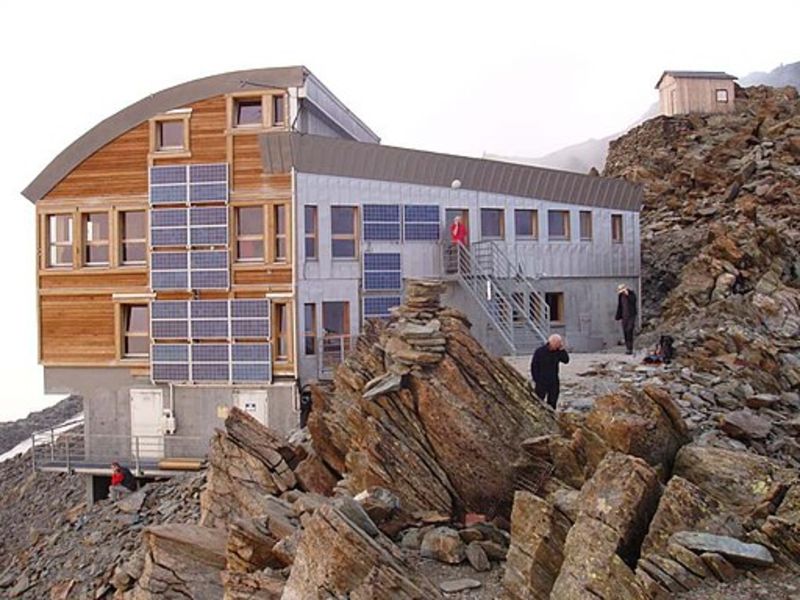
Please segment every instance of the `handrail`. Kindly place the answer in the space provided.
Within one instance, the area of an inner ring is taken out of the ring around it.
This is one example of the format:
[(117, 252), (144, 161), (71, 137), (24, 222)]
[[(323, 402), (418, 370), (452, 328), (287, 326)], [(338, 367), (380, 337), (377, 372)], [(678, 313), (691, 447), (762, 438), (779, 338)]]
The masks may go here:
[(335, 369), (339, 364), (343, 363), (346, 356), (352, 349), (357, 337), (346, 334), (329, 334), (327, 333), (319, 338), (317, 350), (318, 358), (318, 374), (319, 378), (327, 378), (331, 377)]

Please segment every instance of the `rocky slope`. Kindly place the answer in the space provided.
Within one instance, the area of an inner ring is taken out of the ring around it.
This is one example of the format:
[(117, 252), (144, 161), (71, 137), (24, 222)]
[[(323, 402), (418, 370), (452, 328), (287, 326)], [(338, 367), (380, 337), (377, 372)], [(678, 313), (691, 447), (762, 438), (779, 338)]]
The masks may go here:
[(732, 115), (659, 117), (649, 121), (613, 143), (604, 174), (644, 184), (645, 204), (642, 213), (644, 319), (651, 328), (674, 335), (679, 341), (681, 353), (693, 369), (728, 379), (732, 376), (760, 392), (787, 392), (800, 386), (800, 101), (796, 88), (757, 87), (737, 90), (737, 112)]
[(8, 422), (0, 423), (0, 455), (8, 451), (21, 442), (29, 438), (34, 433), (58, 425), (82, 412), (83, 406), (82, 399), (78, 396), (68, 396), (54, 405), (40, 411), (33, 412), (23, 419)]

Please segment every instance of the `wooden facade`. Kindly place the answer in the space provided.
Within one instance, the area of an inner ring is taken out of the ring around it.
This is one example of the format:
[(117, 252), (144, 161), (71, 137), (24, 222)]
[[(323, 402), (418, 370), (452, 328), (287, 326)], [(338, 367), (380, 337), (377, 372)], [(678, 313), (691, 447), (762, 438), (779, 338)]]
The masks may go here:
[[(145, 239), (146, 256), (137, 264), (126, 264), (123, 255), (123, 216), (128, 210), (149, 215), (148, 174), (152, 165), (228, 163), (230, 176), (229, 233), (231, 280), (229, 292), (199, 292), (198, 298), (255, 298), (274, 297), (273, 306), (291, 316), (289, 331), (274, 335), (288, 335), (289, 355), (272, 366), (276, 375), (295, 375), (294, 310), (292, 175), (263, 173), (257, 135), (271, 129), (288, 129), (288, 115), (258, 127), (236, 128), (231, 110), (240, 94), (223, 94), (206, 99), (161, 115), (155, 115), (114, 139), (77, 166), (37, 203), (37, 277), (39, 320), (39, 357), (44, 366), (127, 366), (139, 374), (149, 363), (147, 357), (126, 358), (124, 352), (125, 318), (131, 306), (147, 305), (151, 299), (191, 299), (191, 292), (152, 293), (149, 283), (150, 246)], [(236, 210), (241, 207), (263, 207), (263, 259), (237, 263)], [(180, 151), (158, 149), (161, 122), (175, 120), (184, 122), (185, 140)], [(90, 262), (88, 246), (94, 243), (86, 219), (98, 219), (107, 242), (100, 241), (102, 264)], [(264, 98), (264, 106), (272, 106), (272, 96), (284, 96), (285, 90), (263, 90), (245, 93), (248, 98)], [(59, 228), (60, 248), (53, 247), (50, 227)], [(283, 229), (280, 242), (276, 241), (276, 215), (280, 216)]]
[(692, 76), (688, 77), (666, 73), (658, 84), (660, 114), (667, 116), (695, 113), (705, 114), (722, 113), (729, 113), (735, 111), (735, 93), (734, 80), (730, 78), (724, 79), (720, 78)]

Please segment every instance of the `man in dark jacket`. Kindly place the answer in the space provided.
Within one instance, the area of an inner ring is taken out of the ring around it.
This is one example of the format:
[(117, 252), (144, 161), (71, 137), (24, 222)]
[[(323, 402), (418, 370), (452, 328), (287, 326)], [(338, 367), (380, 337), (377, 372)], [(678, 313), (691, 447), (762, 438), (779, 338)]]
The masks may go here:
[(569, 356), (565, 349), (561, 336), (555, 334), (548, 337), (548, 342), (540, 347), (534, 352), (531, 363), (531, 375), (533, 380), (536, 395), (541, 399), (546, 401), (552, 408), (556, 408), (560, 389), (559, 376), (559, 363), (569, 364)]
[(615, 320), (622, 322), (622, 325), (627, 354), (633, 354), (633, 343), (634, 331), (638, 309), (637, 298), (635, 293), (624, 284), (619, 284), (617, 288), (618, 296), (618, 305), (616, 313)]

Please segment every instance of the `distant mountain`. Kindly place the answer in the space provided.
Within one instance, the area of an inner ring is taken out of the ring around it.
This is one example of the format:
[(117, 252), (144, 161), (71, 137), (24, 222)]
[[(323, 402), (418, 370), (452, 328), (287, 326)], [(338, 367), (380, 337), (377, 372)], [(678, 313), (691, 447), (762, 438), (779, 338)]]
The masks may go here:
[[(484, 158), (582, 173), (586, 173), (593, 167), (602, 172), (605, 164), (609, 142), (619, 137), (648, 119), (658, 114), (658, 104), (654, 103), (645, 113), (625, 130), (599, 139), (592, 139), (562, 148), (551, 153), (536, 158), (520, 157), (512, 157), (488, 153), (484, 154)], [(752, 73), (738, 80), (739, 85), (744, 87), (756, 85), (766, 85), (774, 87), (780, 87), (791, 85), (800, 89), (800, 61), (786, 65), (782, 65), (768, 73), (762, 72)]]

